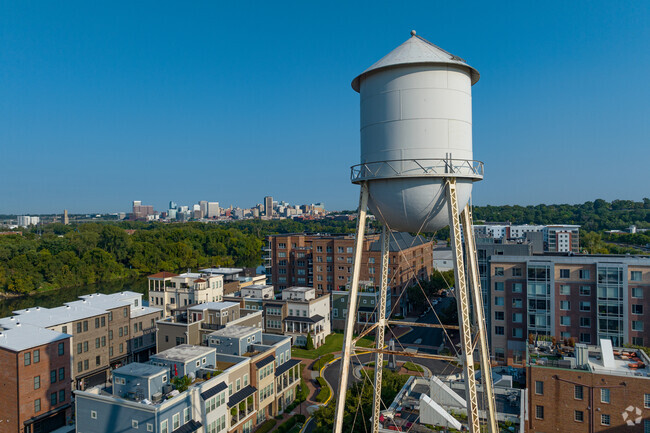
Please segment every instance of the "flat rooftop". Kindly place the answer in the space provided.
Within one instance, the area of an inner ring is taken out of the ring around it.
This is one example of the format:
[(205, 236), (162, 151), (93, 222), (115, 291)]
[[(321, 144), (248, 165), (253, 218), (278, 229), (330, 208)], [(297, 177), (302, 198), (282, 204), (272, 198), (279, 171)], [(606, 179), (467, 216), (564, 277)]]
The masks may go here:
[(241, 268), (225, 268), (219, 267), (221, 268), (209, 268), (201, 269), (198, 271), (211, 274), (230, 275), (238, 274), (243, 272), (245, 270)]
[(65, 334), (50, 330), (41, 327), (28, 324), (23, 324), (18, 322), (11, 328), (0, 328), (0, 347), (10, 350), (14, 352), (19, 352), (24, 350), (58, 341), (62, 341), (71, 337), (71, 335)]
[(216, 353), (216, 349), (203, 346), (198, 346), (186, 344), (183, 344), (166, 350), (157, 354), (151, 355), (151, 359), (165, 360), (170, 361), (184, 362), (191, 361), (199, 357), (204, 356), (210, 353)]
[[(14, 320), (23, 323), (27, 323), (35, 326), (48, 327), (80, 320), (104, 314), (106, 314), (106, 310), (90, 306), (86, 303), (80, 302), (73, 305), (66, 305), (54, 308), (35, 307), (22, 310), (13, 311), (17, 316), (13, 316)], [(13, 322), (12, 317), (0, 319), (0, 326)]]
[(223, 301), (225, 302), (209, 302), (195, 305), (187, 309), (193, 311), (215, 310), (219, 310), (241, 305), (239, 303), (235, 302)]
[(283, 290), (283, 292), (295, 292), (304, 293), (306, 292), (315, 290), (314, 288), (308, 287), (297, 286), (293, 286)]
[(113, 374), (120, 374), (138, 377), (151, 377), (166, 373), (168, 370), (168, 368), (154, 365), (150, 364), (146, 364), (134, 362), (123, 366), (113, 370)]
[[(261, 290), (270, 288), (273, 289), (273, 287), (272, 285), (260, 284), (253, 284), (242, 288), (243, 289), (248, 289)], [(287, 290), (289, 289), (284, 289)]]
[(253, 327), (241, 326), (233, 325), (213, 332), (208, 335), (213, 336), (229, 338), (240, 338), (245, 337), (258, 332), (261, 332), (261, 328)]

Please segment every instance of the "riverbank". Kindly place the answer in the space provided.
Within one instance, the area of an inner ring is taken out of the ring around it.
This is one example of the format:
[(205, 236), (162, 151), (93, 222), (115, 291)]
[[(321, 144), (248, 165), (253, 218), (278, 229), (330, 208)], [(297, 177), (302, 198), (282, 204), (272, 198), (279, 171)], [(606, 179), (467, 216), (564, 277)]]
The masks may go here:
[(133, 277), (102, 283), (80, 286), (38, 291), (26, 295), (18, 294), (18, 296), (0, 296), (0, 317), (5, 317), (11, 315), (13, 311), (39, 306), (47, 308), (51, 308), (60, 306), (67, 302), (76, 301), (79, 296), (92, 293), (100, 293), (109, 294), (124, 291), (132, 291), (144, 294), (146, 300), (147, 290), (147, 279), (143, 277)]

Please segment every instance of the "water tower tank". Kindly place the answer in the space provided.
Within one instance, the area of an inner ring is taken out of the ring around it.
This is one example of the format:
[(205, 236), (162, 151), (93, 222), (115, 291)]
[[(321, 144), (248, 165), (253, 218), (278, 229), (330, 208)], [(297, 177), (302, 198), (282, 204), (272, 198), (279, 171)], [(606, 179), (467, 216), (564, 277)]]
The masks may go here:
[(362, 73), (352, 81), (352, 88), (360, 93), (360, 110), (361, 164), (352, 167), (352, 183), (368, 182), (369, 194), (368, 206), (374, 215), (393, 230), (412, 232), (432, 232), (449, 225), (444, 178), (456, 177), (459, 212), (463, 209), (470, 197), (473, 182), (482, 179), (483, 171), (482, 163), (473, 160), (471, 86), (479, 80), (479, 73), (462, 59), (417, 36), (413, 30), (409, 39)]

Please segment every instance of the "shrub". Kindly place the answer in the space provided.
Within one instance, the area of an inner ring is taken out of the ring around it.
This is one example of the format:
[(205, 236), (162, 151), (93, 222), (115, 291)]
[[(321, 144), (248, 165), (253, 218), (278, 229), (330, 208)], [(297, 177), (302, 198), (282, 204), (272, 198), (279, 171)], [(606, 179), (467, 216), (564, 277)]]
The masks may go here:
[(272, 428), (274, 428), (277, 423), (278, 422), (274, 419), (269, 419), (264, 422), (257, 428), (256, 433), (265, 433), (269, 432)]
[(316, 401), (320, 403), (323, 403), (329, 399), (331, 391), (328, 384), (327, 383), (324, 378), (318, 376), (317, 380), (321, 388), (317, 396), (316, 397)]
[(288, 419), (287, 421), (282, 424), (277, 428), (276, 432), (281, 433), (285, 433), (292, 429), (298, 422), (304, 422), (306, 416), (297, 414)]

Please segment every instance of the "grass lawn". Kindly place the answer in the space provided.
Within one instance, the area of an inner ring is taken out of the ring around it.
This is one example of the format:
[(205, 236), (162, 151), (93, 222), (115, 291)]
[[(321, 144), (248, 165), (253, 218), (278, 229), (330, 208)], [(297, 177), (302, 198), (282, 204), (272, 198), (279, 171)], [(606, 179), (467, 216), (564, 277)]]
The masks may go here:
[(404, 363), (404, 368), (410, 371), (421, 372), (423, 372), (423, 368), (418, 365), (414, 364), (414, 363), (409, 361), (409, 362)]
[[(325, 343), (318, 348), (313, 350), (309, 350), (293, 347), (292, 352), (292, 357), (315, 359), (322, 355), (335, 352), (341, 352), (344, 337), (342, 333), (331, 333), (326, 339)], [(364, 337), (356, 343), (357, 345), (363, 347), (371, 347), (375, 344), (372, 339)]]

